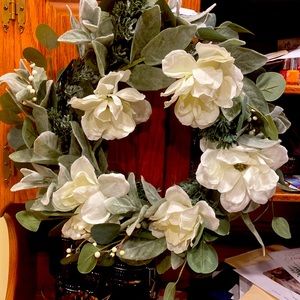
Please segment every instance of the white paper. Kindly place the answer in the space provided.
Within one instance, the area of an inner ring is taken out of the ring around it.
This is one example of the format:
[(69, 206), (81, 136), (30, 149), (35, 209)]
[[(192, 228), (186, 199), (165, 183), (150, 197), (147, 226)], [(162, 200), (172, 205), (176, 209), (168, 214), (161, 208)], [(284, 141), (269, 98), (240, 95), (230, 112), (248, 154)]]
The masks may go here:
[(285, 55), (279, 57), (276, 59), (283, 59), (296, 58), (300, 58), (300, 49), (295, 49), (297, 50), (294, 50)]
[(291, 249), (270, 253), (270, 256), (280, 265), (292, 276), (299, 282), (300, 282), (300, 248), (293, 248), (295, 249)]
[(300, 283), (296, 280), (276, 262), (273, 259), (268, 261), (259, 263), (242, 268), (234, 270), (239, 274), (267, 292), (280, 300), (300, 300)]

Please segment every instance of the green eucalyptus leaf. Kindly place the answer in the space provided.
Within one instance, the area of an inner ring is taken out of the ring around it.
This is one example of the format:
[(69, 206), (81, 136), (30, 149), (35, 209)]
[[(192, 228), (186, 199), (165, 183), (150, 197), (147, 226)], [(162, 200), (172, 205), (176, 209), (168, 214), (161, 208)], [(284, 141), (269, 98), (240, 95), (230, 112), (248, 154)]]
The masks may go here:
[(93, 226), (91, 230), (91, 234), (93, 238), (98, 244), (105, 245), (111, 243), (118, 235), (120, 231), (120, 226), (119, 224), (109, 223), (105, 223), (101, 224), (98, 224)]
[(107, 156), (104, 151), (103, 148), (100, 148), (98, 151), (98, 163), (101, 173), (106, 173), (108, 168)]
[(14, 127), (11, 127), (7, 135), (7, 141), (10, 147), (14, 149), (18, 149), (22, 146), (25, 145), (22, 135), (22, 129)]
[(182, 25), (172, 28), (168, 28), (162, 31), (157, 35), (142, 49), (141, 53), (141, 57), (144, 57), (146, 65), (159, 65), (166, 55), (172, 51), (178, 49), (185, 49), (190, 43), (196, 31), (196, 25)]
[(136, 25), (132, 43), (131, 48), (130, 61), (131, 63), (140, 56), (141, 51), (151, 39), (153, 39), (160, 32), (161, 24), (161, 19), (160, 8), (157, 4), (149, 9), (145, 10), (138, 20)]
[(60, 262), (62, 265), (66, 265), (77, 262), (79, 257), (79, 253), (72, 253), (72, 254), (61, 259)]
[(173, 300), (175, 299), (176, 287), (176, 282), (169, 282), (166, 286), (164, 291), (163, 300)]
[(16, 218), (21, 225), (28, 230), (33, 232), (37, 232), (41, 222), (41, 220), (35, 217), (31, 212), (25, 211), (20, 211), (16, 213)]
[(153, 240), (145, 239), (135, 239), (127, 240), (123, 245), (123, 249), (125, 250), (125, 254), (121, 258), (128, 261), (144, 261), (155, 258), (156, 257), (163, 253), (167, 248), (166, 242), (167, 241), (163, 238), (159, 239), (155, 239)]
[(227, 40), (227, 38), (223, 35), (215, 30), (214, 28), (210, 27), (201, 27), (197, 29), (196, 35), (199, 39), (204, 40), (215, 42), (223, 42)]
[(98, 248), (94, 246), (90, 243), (86, 243), (82, 248), (79, 255), (78, 260), (77, 268), (80, 273), (85, 274), (90, 273), (95, 267), (97, 263), (97, 259), (95, 256), (95, 252), (99, 251), (98, 250)]
[(147, 199), (151, 204), (155, 204), (156, 202), (161, 200), (161, 198), (156, 188), (152, 185), (144, 180), (143, 176), (141, 179), (141, 180), (144, 191)]
[(95, 53), (96, 55), (97, 64), (99, 72), (100, 75), (103, 76), (105, 75), (106, 66), (107, 48), (101, 43), (96, 41), (92, 41), (92, 45)]
[(19, 116), (15, 112), (11, 111), (1, 110), (0, 113), (0, 121), (1, 121), (7, 124), (12, 125), (20, 124), (22, 121)]
[(27, 117), (26, 117), (23, 122), (22, 131), (22, 136), (23, 140), (28, 148), (31, 148), (34, 143), (34, 142), (38, 135), (37, 134), (35, 130), (33, 121)]
[(187, 260), (188, 264), (193, 271), (197, 273), (208, 274), (213, 272), (217, 268), (218, 264), (218, 257), (217, 253), (214, 248), (210, 245), (203, 241), (198, 245), (198, 247), (188, 250), (187, 255)]
[(46, 71), (47, 67), (47, 61), (46, 59), (41, 52), (36, 49), (31, 47), (28, 47), (23, 50), (23, 55), (25, 59), (32, 63), (35, 63), (36, 65), (36, 66), (44, 68)]
[(164, 273), (171, 268), (171, 256), (169, 255), (165, 257), (156, 265), (156, 269), (158, 273), (158, 274), (162, 274)]
[(290, 239), (291, 238), (291, 234), (289, 225), (286, 219), (282, 217), (273, 217), (272, 222), (272, 227), (275, 233), (281, 237), (286, 239)]
[(264, 114), (268, 114), (269, 113), (269, 109), (268, 104), (265, 100), (265, 99), (262, 93), (258, 88), (253, 81), (245, 77), (244, 76), (243, 83), (243, 91), (248, 98), (250, 106)]
[(203, 241), (207, 242), (208, 243), (214, 242), (214, 241), (218, 239), (218, 236), (215, 234), (211, 232), (205, 231), (203, 234)]
[(11, 95), (7, 92), (0, 96), (0, 106), (3, 111), (7, 112), (11, 112), (17, 114), (21, 112), (21, 110), (20, 109), (11, 96)]
[(161, 68), (149, 66), (144, 64), (142, 64), (135, 66), (132, 70), (131, 75), (129, 80), (129, 84), (136, 88), (137, 90), (144, 91), (155, 91), (166, 88), (174, 82), (174, 79), (168, 77), (163, 73)]
[(252, 72), (258, 69), (266, 64), (267, 60), (266, 56), (265, 56), (258, 52), (254, 50), (246, 48), (240, 47), (233, 47), (229, 49), (228, 49), (233, 57), (235, 58), (235, 65), (241, 70), (244, 75)]
[(49, 25), (45, 24), (39, 24), (36, 29), (36, 31), (35, 33), (37, 38), (42, 45), (48, 49), (53, 49), (57, 47), (58, 47), (57, 36), (57, 35), (54, 31)]
[(272, 101), (276, 100), (284, 93), (285, 89), (286, 83), (282, 75), (276, 72), (267, 72), (260, 75), (259, 75), (256, 81), (257, 86), (263, 94), (266, 101)]

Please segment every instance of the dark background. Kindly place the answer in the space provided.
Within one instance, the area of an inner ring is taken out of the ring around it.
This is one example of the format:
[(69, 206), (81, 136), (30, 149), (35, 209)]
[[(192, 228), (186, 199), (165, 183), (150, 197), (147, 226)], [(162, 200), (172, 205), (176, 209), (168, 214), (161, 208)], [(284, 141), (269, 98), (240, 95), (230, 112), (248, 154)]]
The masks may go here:
[(211, 0), (201, 0), (201, 12), (214, 3), (218, 5), (211, 11), (217, 15), (217, 25), (227, 20), (238, 24), (248, 29), (253, 32), (255, 36), (248, 35), (243, 39), (247, 41), (247, 45), (263, 53), (267, 53), (277, 51), (277, 40), (280, 39), (300, 37), (300, 0), (219, 0), (215, 1)]

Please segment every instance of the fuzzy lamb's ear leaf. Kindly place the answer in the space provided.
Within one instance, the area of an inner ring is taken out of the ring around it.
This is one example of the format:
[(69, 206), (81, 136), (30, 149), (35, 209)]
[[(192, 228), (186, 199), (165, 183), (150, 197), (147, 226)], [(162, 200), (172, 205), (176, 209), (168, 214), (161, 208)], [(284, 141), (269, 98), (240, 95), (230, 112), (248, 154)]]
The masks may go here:
[(51, 27), (46, 24), (39, 24), (36, 29), (36, 36), (40, 43), (49, 50), (58, 47), (57, 36), (57, 35)]
[(25, 118), (23, 123), (22, 130), (22, 136), (23, 140), (28, 148), (31, 148), (34, 142), (37, 137), (37, 134), (34, 128), (34, 125), (31, 119), (27, 118)]
[(58, 39), (59, 42), (64, 42), (74, 44), (81, 44), (91, 42), (91, 38), (88, 33), (80, 29), (74, 29), (70, 30), (61, 35)]
[(163, 299), (164, 300), (173, 300), (175, 299), (176, 287), (176, 282), (169, 282), (166, 287), (164, 292)]
[(151, 8), (144, 11), (138, 20), (136, 26), (131, 48), (130, 61), (133, 62), (136, 58), (140, 56), (140, 53), (144, 46), (160, 32), (161, 24), (161, 20), (160, 9), (158, 5), (156, 5)]
[[(155, 91), (163, 89), (171, 85), (174, 81), (175, 80), (169, 77), (168, 77), (162, 72), (161, 68), (154, 67), (143, 64), (142, 64), (135, 66), (132, 71), (129, 81), (130, 85), (131, 85), (135, 88), (140, 91)], [(151, 80), (148, 79), (151, 78)]]
[(231, 54), (235, 59), (235, 65), (241, 70), (244, 75), (252, 72), (258, 69), (266, 64), (267, 60), (266, 56), (265, 56), (258, 52), (254, 50), (246, 48), (240, 47), (232, 47), (230, 50)]
[(185, 49), (190, 43), (195, 34), (197, 27), (196, 25), (182, 25), (172, 28), (168, 28), (162, 31), (157, 35), (142, 49), (141, 53), (141, 57), (145, 57), (145, 63), (152, 66), (161, 64), (162, 59), (169, 53), (174, 50), (179, 49)]
[(106, 64), (107, 48), (102, 44), (96, 41), (92, 41), (92, 45), (95, 53), (96, 55), (97, 63), (100, 75), (103, 76), (105, 75)]

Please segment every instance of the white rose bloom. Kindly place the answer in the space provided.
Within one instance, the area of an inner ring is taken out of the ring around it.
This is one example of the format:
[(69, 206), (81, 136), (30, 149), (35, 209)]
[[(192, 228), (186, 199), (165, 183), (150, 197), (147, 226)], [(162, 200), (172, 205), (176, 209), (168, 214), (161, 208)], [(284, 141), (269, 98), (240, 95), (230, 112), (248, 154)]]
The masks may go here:
[(201, 161), (196, 172), (197, 181), (202, 185), (208, 188), (217, 190), (221, 193), (220, 200), (223, 207), (229, 212), (237, 212), (241, 211), (247, 207), (251, 200), (258, 204), (265, 204), (268, 200), (274, 194), (279, 177), (274, 170), (275, 170), (288, 161), (288, 157), (286, 148), (278, 144), (276, 144), (268, 148), (260, 149), (250, 148), (242, 146), (238, 146), (228, 149), (206, 149), (201, 157)]
[(180, 187), (175, 185), (167, 189), (165, 197), (166, 201), (160, 206), (154, 215), (149, 218), (153, 221), (150, 225), (149, 228), (155, 237), (160, 238), (165, 236), (168, 249), (177, 254), (181, 253), (187, 250), (188, 246), (191, 245), (197, 233), (198, 229), (201, 224), (205, 227), (211, 230), (216, 230), (219, 225), (219, 220), (216, 218), (214, 210), (204, 201), (199, 201), (196, 205), (192, 205), (191, 200), (185, 191)]
[[(199, 42), (196, 46), (198, 56), (197, 60), (190, 54), (183, 50), (175, 50), (169, 53), (162, 61), (162, 69), (165, 75), (169, 77), (179, 79), (172, 83), (161, 96), (168, 96), (172, 94), (171, 100), (165, 102), (165, 107), (169, 106), (179, 98), (178, 103), (175, 107), (175, 113), (181, 123), (189, 126), (203, 128), (210, 126), (215, 121), (219, 114), (219, 107), (228, 108), (232, 107), (233, 103), (232, 99), (238, 96), (242, 90), (243, 82), (242, 84), (243, 76), (239, 68), (234, 65), (234, 59), (226, 49), (217, 45), (211, 44), (203, 44)], [(207, 114), (211, 114), (210, 118)]]
[(147, 121), (150, 116), (152, 111), (150, 103), (145, 98), (145, 96), (135, 89), (130, 87), (118, 90), (118, 82), (127, 82), (131, 73), (128, 69), (127, 71), (111, 72), (100, 80), (96, 89), (94, 95), (90, 95), (81, 99), (75, 97), (71, 99), (69, 103), (72, 107), (85, 111), (83, 118), (82, 116), (81, 124), (84, 132), (89, 140), (97, 140), (101, 138), (108, 140), (124, 138), (134, 131), (136, 124)]
[(71, 179), (63, 184), (57, 191), (53, 193), (53, 206), (59, 211), (70, 211), (80, 206), (78, 210), (80, 213), (83, 221), (90, 224), (95, 224), (104, 223), (110, 216), (110, 214), (104, 206), (104, 201), (109, 198), (114, 197), (120, 197), (126, 195), (129, 190), (129, 184), (123, 174), (102, 174), (97, 178), (93, 167), (86, 157), (83, 156), (72, 163), (70, 175)]
[(88, 239), (90, 236), (91, 229), (92, 225), (88, 224), (81, 219), (80, 215), (74, 215), (63, 225), (62, 232), (62, 236), (66, 238), (70, 238), (73, 240)]

